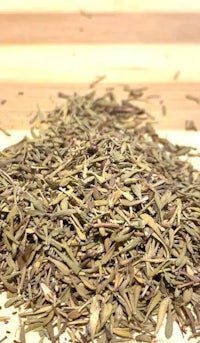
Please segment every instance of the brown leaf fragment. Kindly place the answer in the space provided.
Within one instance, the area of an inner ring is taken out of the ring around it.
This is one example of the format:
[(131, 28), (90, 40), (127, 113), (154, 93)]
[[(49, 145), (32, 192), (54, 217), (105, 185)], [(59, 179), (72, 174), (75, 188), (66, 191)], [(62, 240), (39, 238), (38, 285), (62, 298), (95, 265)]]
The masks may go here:
[(89, 329), (90, 333), (92, 342), (94, 342), (94, 338), (97, 331), (97, 327), (99, 322), (100, 309), (100, 305), (97, 296), (93, 296), (90, 308)]
[(157, 323), (155, 331), (155, 334), (157, 334), (160, 329), (167, 312), (168, 308), (169, 305), (171, 300), (169, 299), (171, 298), (167, 297), (161, 301), (158, 312), (157, 319)]

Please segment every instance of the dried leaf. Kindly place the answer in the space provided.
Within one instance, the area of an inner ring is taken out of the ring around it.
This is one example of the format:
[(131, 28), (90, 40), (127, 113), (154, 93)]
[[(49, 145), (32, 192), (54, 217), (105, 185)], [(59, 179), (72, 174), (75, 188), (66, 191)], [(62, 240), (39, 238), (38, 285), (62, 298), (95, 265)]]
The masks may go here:
[(145, 318), (145, 322), (147, 320), (150, 314), (156, 307), (159, 303), (161, 299), (161, 294), (159, 291), (157, 294), (153, 296), (149, 304)]
[(132, 335), (131, 330), (130, 328), (126, 328), (116, 327), (117, 328), (113, 328), (113, 334), (117, 335), (117, 336), (125, 338), (133, 338), (133, 333)]
[(92, 342), (94, 341), (95, 334), (97, 330), (98, 322), (99, 324), (100, 307), (99, 300), (98, 302), (97, 296), (93, 296), (91, 304), (90, 309), (89, 328)]
[(161, 301), (158, 312), (157, 319), (157, 323), (155, 331), (155, 334), (157, 334), (160, 329), (167, 312), (168, 308), (169, 305), (171, 301), (169, 297), (167, 297)]
[(103, 327), (109, 319), (112, 313), (113, 309), (113, 307), (111, 303), (105, 303), (103, 306), (102, 310), (101, 311), (100, 317), (101, 321), (101, 327)]
[(173, 318), (171, 309), (171, 305), (169, 305), (168, 309), (166, 322), (165, 329), (165, 336), (168, 340), (169, 339), (172, 337), (173, 331)]
[(44, 294), (45, 299), (49, 302), (53, 304), (57, 303), (56, 302), (56, 294), (51, 290), (50, 289), (48, 286), (43, 283), (40, 284), (40, 285)]

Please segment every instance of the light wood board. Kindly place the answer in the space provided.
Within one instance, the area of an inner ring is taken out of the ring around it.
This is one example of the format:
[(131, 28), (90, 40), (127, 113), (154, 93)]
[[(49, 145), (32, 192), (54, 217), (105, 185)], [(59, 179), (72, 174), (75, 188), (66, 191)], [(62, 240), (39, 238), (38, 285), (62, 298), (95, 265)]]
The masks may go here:
[[(162, 99), (167, 109), (167, 115), (164, 119), (159, 104), (160, 98), (157, 102), (152, 100), (145, 105), (155, 115), (158, 122), (157, 127), (163, 129), (184, 129), (185, 121), (189, 119), (194, 121), (198, 129), (200, 128), (200, 105), (184, 98), (188, 93), (200, 98), (200, 2), (196, 0), (89, 0), (84, 1), (80, 0), (73, 1), (59, 0), (28, 1), (24, 0), (7, 0), (0, 3), (0, 127), (10, 129), (20, 129), (29, 127), (29, 120), (28, 116), (36, 111), (39, 103), (43, 111), (52, 109), (52, 98), (58, 102), (57, 93), (61, 90), (67, 93), (87, 91), (91, 82), (99, 76), (106, 76), (98, 88), (102, 93), (110, 85), (116, 86), (116, 91), (121, 95), (121, 85), (127, 83), (136, 88), (144, 85), (149, 87), (148, 93), (162, 95)], [(24, 93), (23, 98), (17, 95), (22, 89)]]

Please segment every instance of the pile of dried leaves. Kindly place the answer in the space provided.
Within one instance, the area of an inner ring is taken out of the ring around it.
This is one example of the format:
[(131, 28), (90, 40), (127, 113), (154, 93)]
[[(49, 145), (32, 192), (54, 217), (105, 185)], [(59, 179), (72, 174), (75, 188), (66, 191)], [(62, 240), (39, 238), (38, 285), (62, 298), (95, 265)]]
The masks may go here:
[[(127, 99), (118, 103), (111, 93), (97, 99), (93, 93), (83, 96), (67, 97), (65, 106), (56, 109), (45, 118), (36, 119), (36, 124), (40, 123), (39, 133), (34, 131), (34, 139), (26, 139), (0, 153), (0, 292), (7, 291), (9, 298), (6, 305), (24, 306), (24, 312), (19, 314), (24, 321), (25, 331), (37, 330), (55, 343), (66, 329), (73, 342), (121, 342), (135, 338), (139, 341), (149, 342), (156, 336), (167, 314), (165, 330), (167, 339), (172, 336), (173, 322), (177, 321), (184, 334), (189, 326), (194, 336), (198, 336), (200, 331), (200, 174), (189, 163), (179, 160), (180, 156), (189, 154), (190, 148), (176, 146), (158, 136), (148, 121), (150, 117), (144, 110), (135, 106), (131, 98), (137, 98), (137, 93), (132, 92)], [(54, 326), (58, 329), (55, 335)]]

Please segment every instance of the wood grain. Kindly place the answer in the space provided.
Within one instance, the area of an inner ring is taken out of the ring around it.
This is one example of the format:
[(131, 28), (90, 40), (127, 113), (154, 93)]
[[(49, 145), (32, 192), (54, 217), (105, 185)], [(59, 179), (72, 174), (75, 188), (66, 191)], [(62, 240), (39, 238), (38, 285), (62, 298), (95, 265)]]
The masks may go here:
[(156, 11), (161, 12), (191, 12), (200, 11), (200, 4), (199, 0), (132, 0), (75, 0), (71, 1), (65, 0), (28, 0), (8, 0), (0, 2), (0, 11), (23, 12), (53, 12), (64, 12), (68, 11), (71, 12), (83, 10), (85, 11), (102, 12), (128, 12), (126, 11), (133, 12), (139, 11), (154, 12)]
[[(28, 129), (30, 116), (40, 105), (42, 111), (51, 110), (57, 103), (63, 103), (56, 97), (59, 90), (67, 93), (78, 92), (84, 93), (88, 88), (90, 83), (100, 76), (106, 77), (97, 89), (101, 93), (110, 85), (115, 86), (118, 96), (122, 95), (121, 84), (129, 84), (135, 87), (148, 86), (150, 94), (154, 93), (159, 95), (160, 99), (152, 99), (138, 104), (154, 114), (158, 122), (157, 127), (168, 129), (173, 128), (184, 129), (185, 122), (188, 118), (194, 121), (199, 129), (200, 123), (200, 106), (194, 102), (184, 99), (187, 92), (199, 98), (200, 80), (200, 2), (196, 0), (94, 0), (76, 0), (72, 1), (60, 0), (29, 0), (7, 0), (0, 3), (0, 127), (10, 129)], [(167, 116), (162, 116), (162, 98), (167, 110)], [(17, 91), (24, 91), (23, 98)]]
[(139, 44), (185, 44), (200, 43), (200, 13), (138, 13), (91, 13), (86, 15), (79, 13), (6, 13), (0, 14), (0, 44), (82, 44)]
[(173, 44), (169, 45), (165, 44), (155, 45), (140, 44), (130, 45), (126, 44), (106, 45), (101, 44), (93, 45), (58, 45), (16, 45), (0, 46), (0, 73), (2, 81), (37, 82), (62, 82), (87, 83), (93, 81), (96, 76), (103, 75), (106, 77), (106, 82), (115, 83), (146, 82), (171, 82), (176, 72), (180, 71), (179, 78), (179, 82), (199, 82), (200, 78), (200, 45), (179, 45), (175, 48)]

